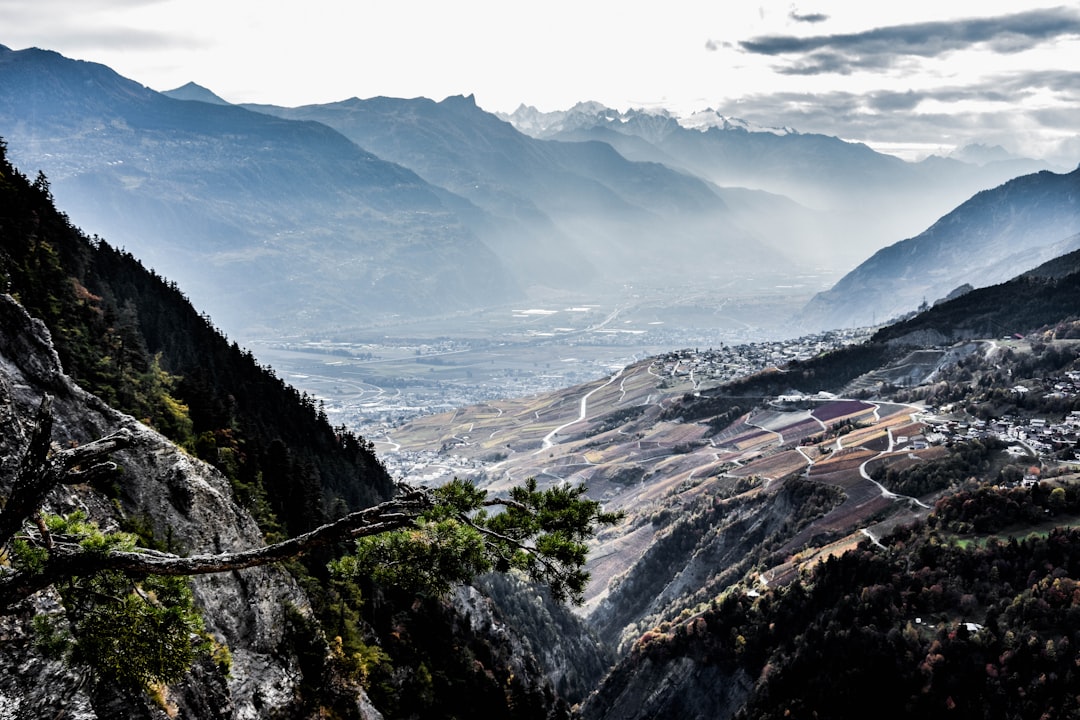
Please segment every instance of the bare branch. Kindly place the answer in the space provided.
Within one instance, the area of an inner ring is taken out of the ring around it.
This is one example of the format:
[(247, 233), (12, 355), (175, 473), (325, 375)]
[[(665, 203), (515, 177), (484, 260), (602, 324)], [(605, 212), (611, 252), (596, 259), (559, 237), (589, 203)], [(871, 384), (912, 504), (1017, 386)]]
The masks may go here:
[[(225, 553), (182, 556), (151, 550), (110, 550), (82, 546), (80, 537), (49, 532), (47, 525), (38, 521), (36, 533), (27, 521), (39, 517), (40, 508), (49, 492), (58, 485), (83, 482), (114, 466), (104, 459), (110, 452), (133, 445), (136, 436), (126, 428), (99, 440), (49, 455), (49, 438), (52, 426), (51, 397), (42, 400), (34, 433), (5, 508), (0, 513), (0, 545), (6, 544), (22, 530), (23, 541), (36, 548), (30, 556), (32, 561), (17, 569), (0, 567), (0, 615), (35, 592), (61, 580), (112, 570), (134, 576), (189, 576), (233, 571), (283, 561), (345, 540), (378, 535), (415, 526), (429, 511), (456, 509), (456, 519), (481, 534), (489, 551), (512, 563), (517, 553), (525, 553), (530, 575), (550, 581), (558, 596), (565, 593), (567, 586), (575, 599), (582, 574), (583, 548), (576, 540), (591, 534), (594, 523), (609, 524), (612, 518), (596, 511), (595, 502), (578, 500), (583, 488), (555, 495), (554, 507), (548, 507), (550, 490), (537, 494), (535, 480), (530, 480), (525, 492), (557, 520), (571, 508), (566, 520), (552, 525), (557, 533), (566, 533), (566, 539), (544, 530), (540, 510), (517, 498), (484, 498), (482, 493), (450, 485), (450, 493), (398, 484), (398, 496), (379, 505), (352, 513), (302, 535), (266, 546)], [(511, 512), (496, 516), (505, 522), (491, 525), (470, 512), (495, 505)], [(520, 520), (522, 536), (516, 537), (512, 526)], [(507, 522), (512, 532), (499, 532)]]
[(32, 594), (65, 577), (89, 575), (104, 570), (113, 570), (135, 575), (152, 575), (185, 576), (217, 573), (264, 565), (299, 556), (315, 548), (354, 538), (374, 535), (407, 527), (434, 504), (431, 492), (421, 489), (409, 488), (403, 495), (370, 508), (355, 512), (309, 532), (272, 545), (235, 552), (210, 555), (179, 556), (152, 550), (102, 552), (84, 549), (79, 543), (54, 538), (44, 570), (34, 573), (23, 571), (0, 577), (0, 612)]
[(502, 507), (513, 508), (528, 513), (529, 509), (524, 504), (508, 498), (490, 498), (482, 501), (480, 505), (487, 507)]
[[(51, 396), (45, 394), (40, 404), (32, 437), (21, 463), (9, 497), (0, 515), (0, 546), (5, 545), (38, 511), (52, 489), (61, 484), (77, 484), (97, 476), (109, 464), (96, 462), (111, 452), (130, 446), (134, 440), (133, 432), (125, 428), (98, 440), (49, 455), (53, 421)], [(76, 470), (81, 467), (87, 467), (85, 471)]]

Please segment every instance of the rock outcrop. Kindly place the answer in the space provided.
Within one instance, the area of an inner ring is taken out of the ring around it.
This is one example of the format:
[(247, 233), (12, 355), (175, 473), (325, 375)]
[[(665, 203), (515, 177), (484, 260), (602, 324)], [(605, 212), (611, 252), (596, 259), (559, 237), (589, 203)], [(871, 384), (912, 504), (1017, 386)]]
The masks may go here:
[[(183, 681), (163, 690), (155, 702), (145, 695), (102, 691), (92, 679), (93, 669), (77, 663), (65, 664), (46, 658), (33, 643), (32, 618), (46, 612), (62, 620), (64, 611), (56, 593), (50, 590), (36, 594), (14, 613), (0, 618), (0, 662), (6, 670), (0, 677), (0, 717), (51, 717), (66, 718), (145, 717), (256, 718), (291, 714), (302, 676), (298, 660), (286, 639), (286, 616), (290, 608), (309, 614), (308, 599), (289, 574), (277, 567), (269, 566), (195, 578), (191, 584), (208, 633), (232, 655), (229, 668), (207, 660), (197, 664)], [(122, 469), (113, 499), (85, 486), (56, 488), (49, 497), (47, 510), (60, 514), (82, 509), (104, 529), (116, 529), (125, 518), (134, 520), (181, 553), (223, 552), (262, 545), (262, 536), (252, 516), (234, 502), (229, 483), (216, 469), (188, 455), (152, 429), (116, 411), (66, 378), (46, 328), (9, 296), (0, 296), (0, 495), (6, 495), (26, 443), (37, 406), (45, 393), (52, 394), (55, 419), (53, 442), (61, 446), (84, 443), (126, 426), (136, 437), (132, 447), (113, 456)], [(380, 717), (370, 706), (361, 715)]]

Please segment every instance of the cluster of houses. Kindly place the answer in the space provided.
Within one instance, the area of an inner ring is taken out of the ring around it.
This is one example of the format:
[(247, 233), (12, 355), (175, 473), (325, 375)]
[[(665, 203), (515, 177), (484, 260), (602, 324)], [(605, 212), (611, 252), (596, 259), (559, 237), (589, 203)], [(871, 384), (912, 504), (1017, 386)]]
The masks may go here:
[(924, 419), (927, 427), (925, 438), (931, 444), (939, 444), (950, 441), (970, 439), (995, 438), (1011, 444), (1009, 452), (1016, 455), (1031, 455), (1044, 459), (1068, 462), (1080, 462), (1080, 411), (1072, 411), (1060, 420), (1035, 417), (1025, 418), (1009, 415), (990, 420), (975, 419), (967, 421), (931, 416)]
[[(1080, 371), (1067, 371), (1062, 375), (1042, 380), (1044, 396), (1050, 399), (1058, 398), (1065, 399), (1080, 397)], [(1011, 388), (1011, 392), (1016, 395), (1026, 395), (1033, 389), (1027, 385), (1017, 384)]]
[(654, 364), (656, 374), (677, 379), (691, 379), (696, 384), (705, 381), (712, 385), (728, 382), (773, 367), (780, 367), (792, 361), (809, 359), (819, 354), (864, 340), (870, 332), (865, 328), (828, 331), (790, 339), (729, 345), (704, 350), (688, 349), (671, 352), (657, 357)]

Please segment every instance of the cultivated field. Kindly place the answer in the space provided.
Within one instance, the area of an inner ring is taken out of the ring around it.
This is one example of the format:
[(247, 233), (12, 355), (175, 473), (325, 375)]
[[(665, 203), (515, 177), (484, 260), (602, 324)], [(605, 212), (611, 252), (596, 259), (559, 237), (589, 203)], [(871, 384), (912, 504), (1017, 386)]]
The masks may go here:
[[(594, 545), (590, 567), (595, 575), (586, 597), (591, 605), (605, 594), (607, 581), (625, 571), (660, 532), (646, 518), (672, 512), (710, 494), (728, 498), (741, 481), (738, 492), (768, 492), (770, 498), (790, 478), (803, 477), (842, 490), (844, 501), (786, 542), (783, 549), (791, 555), (789, 570), (810, 557), (821, 557), (867, 537), (877, 523), (896, 515), (913, 516), (926, 511), (913, 500), (894, 496), (867, 478), (866, 469), (884, 464), (916, 462), (911, 452), (891, 452), (896, 438), (920, 433), (916, 407), (851, 400), (821, 400), (795, 412), (772, 407), (754, 410), (717, 433), (704, 424), (659, 419), (672, 400), (694, 390), (689, 376), (661, 378), (647, 360), (605, 377), (573, 388), (512, 400), (490, 402), (416, 420), (394, 431), (388, 439), (400, 454), (416, 459), (415, 479), (436, 483), (454, 476), (469, 477), (494, 492), (533, 476), (543, 483), (585, 483), (591, 496), (603, 501), (607, 509), (628, 511), (624, 524), (604, 532)], [(824, 540), (830, 549), (816, 547)]]

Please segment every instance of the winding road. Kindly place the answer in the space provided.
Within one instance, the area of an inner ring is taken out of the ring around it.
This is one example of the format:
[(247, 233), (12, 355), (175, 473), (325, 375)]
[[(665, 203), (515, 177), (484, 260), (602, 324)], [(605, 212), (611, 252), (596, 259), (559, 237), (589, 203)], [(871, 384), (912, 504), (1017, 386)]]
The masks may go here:
[(608, 387), (621, 377), (626, 368), (619, 368), (619, 370), (604, 384), (595, 388), (586, 394), (580, 399), (579, 416), (575, 419), (556, 428), (547, 434), (543, 439), (541, 448), (533, 454), (538, 454), (551, 447), (555, 444), (553, 439), (558, 433), (566, 428), (584, 420), (587, 418), (587, 403), (590, 396), (604, 388)]

